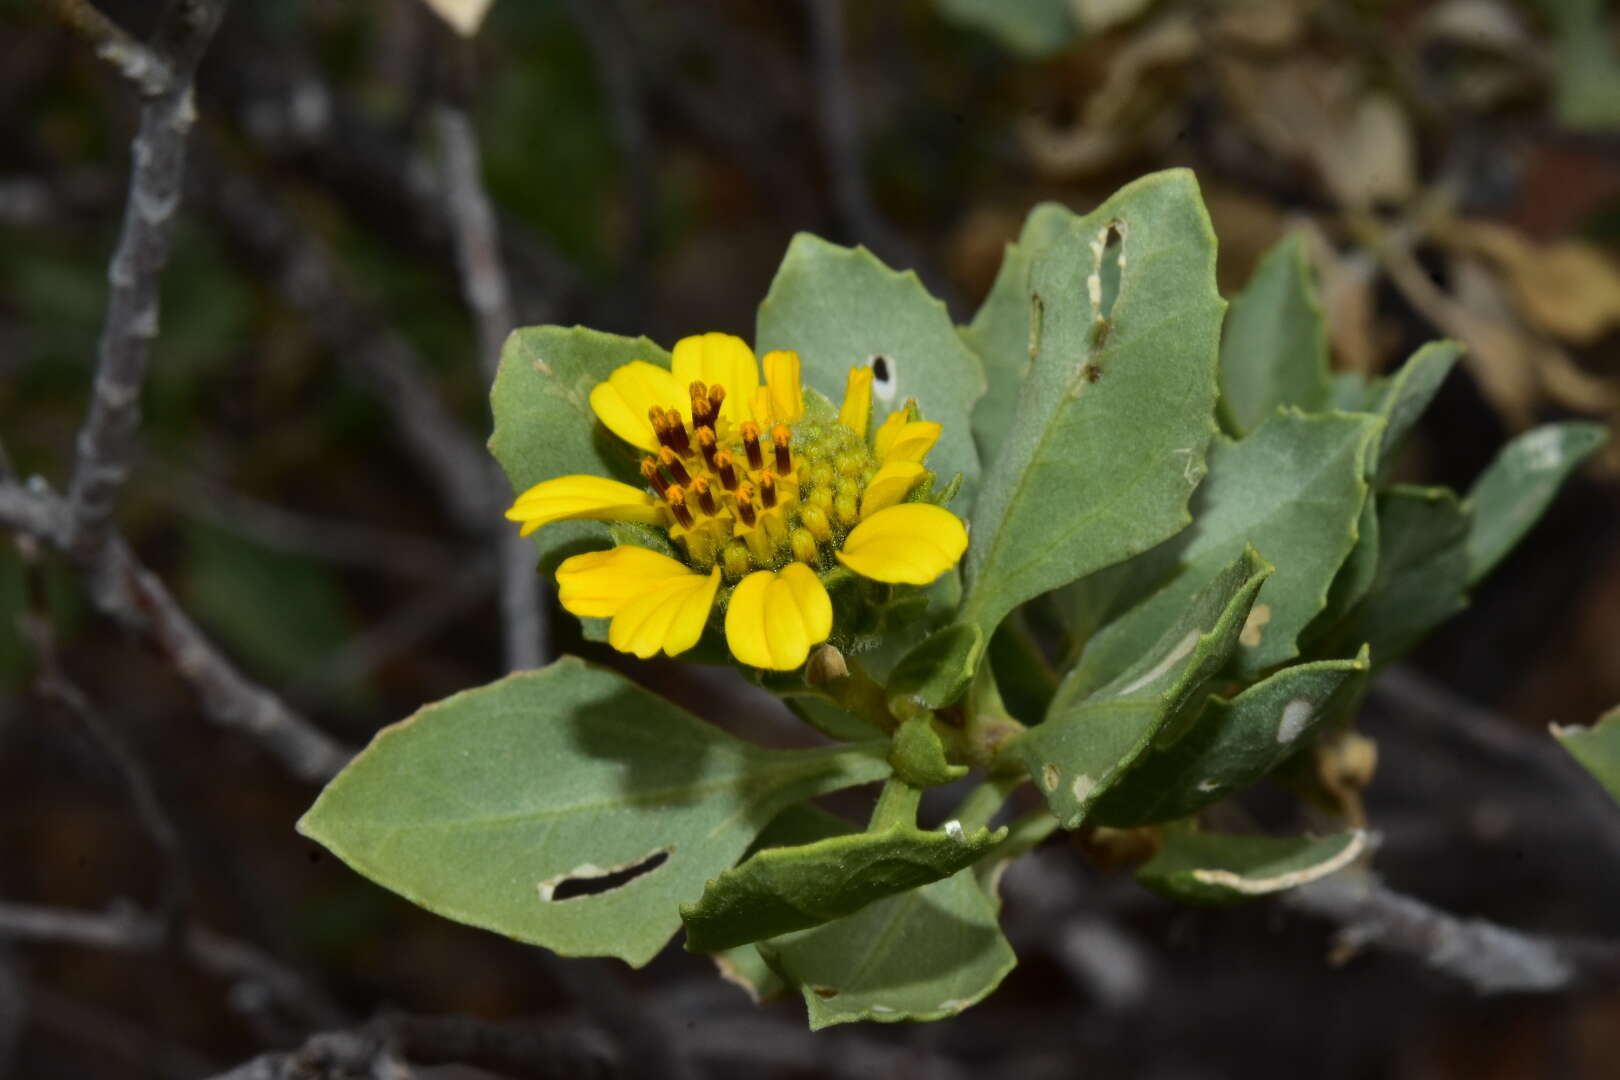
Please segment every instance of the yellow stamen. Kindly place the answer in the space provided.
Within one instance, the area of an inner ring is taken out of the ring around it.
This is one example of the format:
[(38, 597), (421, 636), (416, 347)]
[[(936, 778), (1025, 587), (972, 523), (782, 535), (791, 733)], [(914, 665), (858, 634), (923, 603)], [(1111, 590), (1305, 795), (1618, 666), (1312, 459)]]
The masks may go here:
[(665, 494), (666, 499), (678, 523), (685, 528), (689, 529), (694, 526), (695, 520), (685, 501), (686, 495), (685, 490), (679, 485), (670, 485)]
[(773, 508), (777, 502), (777, 477), (771, 470), (766, 470), (759, 476), (759, 493), (761, 505), (767, 509)]
[(704, 514), (711, 517), (717, 514), (718, 510), (712, 494), (709, 483), (704, 477), (697, 477), (691, 481), (691, 490)]
[(777, 473), (784, 477), (792, 475), (793, 471), (790, 447), (790, 431), (784, 424), (777, 424), (771, 432)]
[(668, 470), (675, 483), (682, 485), (689, 485), (692, 479), (681, 460), (671, 448), (665, 447), (660, 450), (659, 461), (663, 468)]
[(696, 430), (694, 438), (708, 468), (713, 472), (716, 468), (717, 439), (713, 427), (703, 426)]
[(738, 516), (744, 525), (750, 527), (755, 526), (757, 519), (756, 512), (752, 502), (752, 497), (749, 489), (745, 486), (736, 491), (736, 501)]
[(750, 470), (760, 470), (764, 465), (762, 449), (760, 445), (760, 430), (757, 424), (751, 421), (746, 421), (739, 427)]
[(739, 481), (733, 466), (733, 458), (731, 454), (724, 450), (716, 452), (714, 469), (720, 480), (722, 487), (729, 492), (737, 491)]
[(660, 497), (664, 496), (667, 490), (668, 484), (659, 469), (657, 464), (651, 457), (643, 459), (640, 468), (641, 474), (648, 483), (657, 493)]

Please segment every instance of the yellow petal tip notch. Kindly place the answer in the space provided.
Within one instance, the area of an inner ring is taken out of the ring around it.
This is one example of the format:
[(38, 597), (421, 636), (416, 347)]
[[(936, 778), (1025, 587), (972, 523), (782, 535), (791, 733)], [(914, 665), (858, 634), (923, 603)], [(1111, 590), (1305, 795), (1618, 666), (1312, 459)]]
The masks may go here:
[(829, 595), (814, 571), (801, 563), (791, 563), (779, 571), (760, 570), (746, 576), (733, 591), (724, 623), (729, 648), (740, 662), (755, 667), (779, 671), (794, 670), (805, 663), (811, 647), (825, 640), (831, 634), (833, 614)]

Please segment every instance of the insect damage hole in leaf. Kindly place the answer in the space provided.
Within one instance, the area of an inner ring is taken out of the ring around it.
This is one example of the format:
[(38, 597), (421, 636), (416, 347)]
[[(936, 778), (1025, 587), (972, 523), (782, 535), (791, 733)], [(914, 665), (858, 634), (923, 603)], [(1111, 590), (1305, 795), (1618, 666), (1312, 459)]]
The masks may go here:
[(618, 889), (641, 877), (654, 871), (668, 860), (672, 849), (665, 848), (654, 851), (639, 859), (611, 867), (599, 867), (589, 863), (582, 864), (563, 874), (538, 883), (541, 902), (559, 902), (583, 897), (596, 896)]
[(1092, 241), (1092, 254), (1097, 257), (1090, 276), (1085, 279), (1085, 291), (1092, 301), (1092, 308), (1097, 314), (1097, 334), (1105, 334), (1115, 303), (1119, 298), (1119, 280), (1124, 274), (1124, 220), (1114, 219), (1098, 230), (1097, 239)]
[(892, 405), (897, 394), (899, 383), (897, 362), (891, 357), (877, 353), (869, 358), (869, 365), (873, 372), (872, 390), (875, 398), (885, 405)]

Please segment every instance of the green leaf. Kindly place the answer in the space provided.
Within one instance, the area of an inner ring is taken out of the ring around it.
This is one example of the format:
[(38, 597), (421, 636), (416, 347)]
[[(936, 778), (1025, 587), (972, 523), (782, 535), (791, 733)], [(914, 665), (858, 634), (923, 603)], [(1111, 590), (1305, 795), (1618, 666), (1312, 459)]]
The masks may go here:
[[(1183, 169), (1145, 177), (1121, 190), (1090, 215), (1069, 220), (1031, 267), (1034, 360), (1020, 393), (1013, 425), (988, 469), (973, 521), (973, 541), (967, 554), (964, 620), (979, 626), (986, 641), (1004, 615), (1021, 602), (1154, 547), (1188, 524), (1187, 500), (1203, 475), (1205, 451), (1211, 435), (1222, 302), (1214, 285), (1214, 236), (1193, 175)], [(1102, 311), (1104, 256), (1115, 236), (1120, 283), (1111, 307)]]
[(998, 925), (996, 903), (980, 886), (971, 868), (943, 880), (874, 902), (853, 915), (825, 925), (759, 943), (756, 947), (777, 974), (803, 994), (812, 1030), (836, 1024), (865, 1020), (885, 1022), (935, 1020), (955, 1015), (986, 997), (1014, 967), (1017, 960)]
[(1153, 742), (1159, 731), (1195, 707), (1199, 694), (1232, 657), (1251, 608), (1272, 568), (1251, 549), (1204, 581), (1204, 587), (1184, 602), (1176, 619), (1138, 660), (1111, 682), (1088, 695), (1072, 677), (1061, 683), (1045, 721), (1014, 742), (1008, 752), (1027, 769), (1065, 829), (1077, 828), (1087, 817), (1091, 807), (1117, 783)]
[(1227, 905), (1291, 889), (1324, 878), (1354, 861), (1366, 849), (1366, 834), (1358, 829), (1320, 838), (1235, 835), (1198, 832), (1189, 827), (1167, 829), (1161, 850), (1137, 871), (1137, 881), (1145, 887), (1180, 902), (1214, 906)]
[[(578, 327), (543, 326), (519, 329), (507, 338), (491, 396), (495, 429), (488, 443), (517, 494), (544, 480), (571, 474), (607, 475), (641, 487), (643, 482), (635, 468), (636, 454), (597, 421), (588, 401), (591, 389), (621, 365), (638, 359), (668, 368), (670, 355), (647, 338), (630, 339)], [(543, 571), (550, 573), (567, 554), (608, 546), (610, 527), (603, 522), (555, 522), (534, 533)]]
[(983, 827), (968, 835), (958, 823), (950, 822), (940, 831), (925, 831), (904, 824), (880, 831), (833, 837), (802, 846), (770, 848), (757, 853), (709, 882), (698, 902), (681, 906), (681, 915), (686, 927), (688, 952), (710, 952), (785, 934), (851, 915), (872, 902), (946, 878), (977, 861), (1007, 834), (1005, 828), (994, 833)]
[(956, 701), (971, 681), (984, 647), (984, 635), (975, 625), (955, 624), (938, 631), (911, 650), (896, 666), (889, 679), (890, 710), (899, 716), (905, 716), (919, 706), (925, 709), (939, 709)]
[[(787, 808), (777, 815), (749, 848), (749, 855), (767, 848), (796, 846), (857, 831), (855, 824), (809, 803), (801, 803)], [(721, 977), (741, 989), (757, 1004), (775, 999), (785, 991), (786, 985), (765, 962), (753, 945), (749, 944), (715, 952), (711, 956)]]
[(924, 417), (942, 424), (943, 431), (926, 464), (936, 475), (946, 479), (959, 472), (965, 477), (957, 513), (971, 506), (982, 470), (970, 427), (973, 406), (985, 390), (985, 375), (977, 356), (960, 340), (943, 304), (928, 293), (914, 272), (894, 272), (864, 248), (843, 248), (806, 233), (795, 236), (757, 315), (757, 347), (760, 354), (779, 348), (799, 353), (805, 381), (837, 401), (842, 397), (851, 367), (876, 366), (875, 359), (882, 356), (887, 379), (873, 378), (873, 423), (915, 398)]
[(1031, 58), (1047, 56), (1064, 48), (1078, 35), (1071, 16), (1069, 0), (936, 0), (939, 10), (947, 19), (988, 32), (1010, 50)]
[(1095, 802), (1087, 818), (1094, 823), (1120, 827), (1146, 825), (1184, 817), (1261, 779), (1312, 738), (1316, 730), (1358, 700), (1369, 668), (1367, 649), (1353, 659), (1320, 661), (1285, 668), (1228, 700), (1211, 695), (1202, 710), (1181, 724), (1163, 729), (1127, 773)]
[(1383, 417), (1386, 423), (1376, 456), (1371, 463), (1376, 475), (1386, 480), (1398, 461), (1399, 451), (1418, 419), (1431, 402), (1463, 351), (1463, 345), (1453, 341), (1429, 342), (1417, 350), (1394, 375), (1379, 381), (1370, 389), (1364, 411)]
[(1357, 525), (1367, 493), (1365, 456), (1381, 425), (1374, 418), (1358, 414), (1304, 414), (1284, 409), (1240, 442), (1218, 437), (1210, 455), (1210, 473), (1194, 498), (1194, 526), (1132, 567), (1133, 586), (1122, 595), (1148, 597), (1094, 635), (1071, 678), (1079, 691), (1102, 685), (1136, 660), (1178, 616), (1189, 597), (1250, 544), (1278, 569), (1255, 604), (1255, 618), (1236, 659), (1237, 671), (1249, 678), (1298, 654), (1297, 638), (1326, 605), (1331, 584), (1357, 539)]
[[(361, 873), (436, 913), (569, 955), (610, 955), (638, 966), (652, 959), (679, 924), (678, 904), (700, 895), (705, 881), (729, 867), (780, 809), (815, 795), (887, 776), (883, 744), (787, 751), (761, 749), (736, 739), (608, 671), (567, 657), (540, 671), (520, 673), (446, 699), (383, 731), (326, 789), (298, 826)], [(557, 896), (610, 874), (641, 869), (631, 880), (591, 895)]]
[(1293, 231), (1264, 255), (1246, 288), (1233, 299), (1227, 313), (1220, 351), (1220, 405), (1224, 426), (1239, 436), (1259, 426), (1283, 405), (1314, 412), (1324, 408), (1330, 396), (1327, 335), (1321, 304), (1308, 262), (1302, 234)]
[(1399, 485), (1378, 496), (1379, 532), (1378, 568), (1368, 594), (1330, 636), (1329, 651), (1346, 651), (1364, 643), (1370, 645), (1375, 666), (1383, 666), (1411, 649), (1434, 628), (1465, 608), (1468, 583), (1465, 543), (1471, 529), (1467, 510), (1449, 489)]
[(1616, 801), (1620, 803), (1620, 706), (1607, 713), (1590, 727), (1551, 725), (1551, 732), (1559, 741), (1603, 786)]
[(1603, 445), (1609, 436), (1603, 425), (1589, 422), (1567, 422), (1544, 425), (1521, 434), (1506, 446), (1468, 492), (1467, 503), (1473, 514), (1467, 545), (1469, 585), (1478, 582), (1503, 559), (1541, 516), (1571, 472)]
[(1011, 428), (1022, 384), (1033, 360), (1030, 331), (1032, 301), (1029, 280), (1032, 262), (1076, 216), (1060, 203), (1042, 203), (1030, 211), (1017, 241), (1007, 246), (994, 283), (970, 325), (958, 331), (983, 362), (988, 388), (973, 412), (973, 430), (982, 458), (990, 460)]

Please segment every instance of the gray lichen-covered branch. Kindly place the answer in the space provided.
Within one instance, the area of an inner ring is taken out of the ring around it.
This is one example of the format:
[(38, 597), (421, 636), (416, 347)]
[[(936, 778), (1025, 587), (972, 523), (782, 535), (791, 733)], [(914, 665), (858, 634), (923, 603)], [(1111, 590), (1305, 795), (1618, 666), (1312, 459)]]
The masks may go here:
[(121, 230), (108, 270), (109, 293), (88, 414), (78, 435), (76, 461), (70, 488), (70, 544), (79, 555), (90, 556), (108, 541), (118, 494), (130, 471), (137, 447), (141, 396), (151, 344), (159, 329), (159, 279), (169, 256), (183, 190), (187, 139), (196, 117), (193, 90), (194, 73), (225, 10), (225, 0), (183, 0), (168, 7), (149, 48), (168, 69), (168, 77), (141, 84), (145, 99), (131, 149), (132, 169)]

